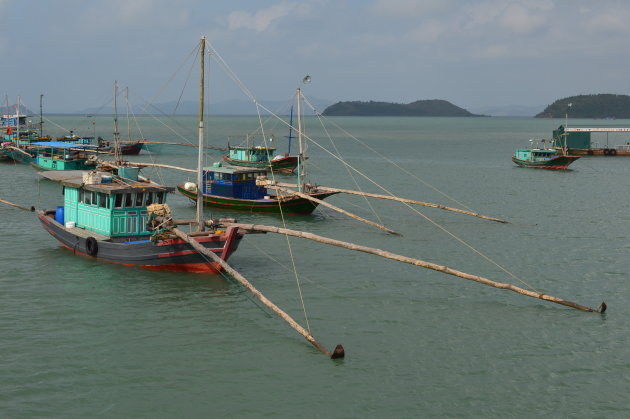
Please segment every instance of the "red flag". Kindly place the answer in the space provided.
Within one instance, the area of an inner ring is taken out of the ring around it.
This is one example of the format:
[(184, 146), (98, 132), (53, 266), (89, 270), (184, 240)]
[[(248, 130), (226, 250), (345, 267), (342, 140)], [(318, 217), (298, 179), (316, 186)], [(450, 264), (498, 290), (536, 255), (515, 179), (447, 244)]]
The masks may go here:
[(12, 135), (12, 130), (11, 125), (8, 125), (7, 129), (6, 130), (6, 134), (8, 135)]

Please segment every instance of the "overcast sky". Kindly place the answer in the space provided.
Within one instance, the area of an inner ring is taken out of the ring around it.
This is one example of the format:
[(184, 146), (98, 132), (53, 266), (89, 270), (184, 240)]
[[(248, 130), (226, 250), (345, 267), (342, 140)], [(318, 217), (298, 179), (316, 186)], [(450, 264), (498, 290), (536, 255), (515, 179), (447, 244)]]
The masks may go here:
[[(546, 105), (561, 97), (593, 93), (630, 94), (630, 1), (592, 0), (319, 0), (288, 1), (238, 0), (222, 1), (202, 0), (0, 0), (0, 59), (2, 95), (7, 94), (13, 103), (19, 94), (30, 108), (38, 108), (40, 92), (44, 94), (45, 111), (74, 111), (103, 105), (111, 99), (114, 79), (130, 89), (131, 102), (176, 100), (193, 63), (184, 64), (173, 83), (165, 86), (204, 34), (258, 100), (283, 100), (289, 97), (306, 73), (313, 77), (307, 95), (330, 100), (372, 100), (408, 102), (420, 99), (444, 99), (468, 109), (494, 105)], [(211, 65), (211, 102), (244, 98), (223, 74), (218, 65)], [(197, 73), (192, 74), (183, 98), (195, 101)]]

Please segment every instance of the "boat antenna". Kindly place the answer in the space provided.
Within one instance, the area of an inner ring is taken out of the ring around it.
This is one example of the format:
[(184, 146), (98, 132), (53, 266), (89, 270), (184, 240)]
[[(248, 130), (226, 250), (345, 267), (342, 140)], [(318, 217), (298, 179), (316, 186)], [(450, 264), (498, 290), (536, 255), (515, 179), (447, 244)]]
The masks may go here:
[(198, 150), (197, 173), (197, 198), (196, 219), (198, 231), (203, 231), (204, 227), (202, 222), (203, 212), (203, 192), (202, 188), (203, 182), (203, 171), (202, 167), (203, 163), (203, 147), (204, 129), (203, 125), (204, 111), (204, 75), (205, 71), (204, 68), (205, 48), (206, 36), (201, 36), (200, 55), (200, 96), (198, 134)]

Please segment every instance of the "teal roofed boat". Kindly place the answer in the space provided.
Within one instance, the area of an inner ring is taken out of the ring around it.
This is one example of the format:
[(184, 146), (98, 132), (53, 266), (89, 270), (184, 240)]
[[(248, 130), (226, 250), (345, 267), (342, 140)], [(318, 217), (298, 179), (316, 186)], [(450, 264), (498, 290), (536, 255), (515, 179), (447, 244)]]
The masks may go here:
[(79, 145), (62, 142), (37, 142), (32, 144), (33, 148), (30, 150), (34, 155), (31, 165), (40, 170), (89, 170), (94, 168), (96, 164), (96, 154), (92, 153), (96, 150), (96, 146), (86, 145)]
[(565, 170), (572, 163), (581, 157), (579, 156), (567, 155), (561, 150), (545, 147), (547, 140), (543, 139), (539, 140), (531, 139), (531, 148), (517, 149), (512, 157), (512, 161), (519, 166), (523, 167), (559, 170)]

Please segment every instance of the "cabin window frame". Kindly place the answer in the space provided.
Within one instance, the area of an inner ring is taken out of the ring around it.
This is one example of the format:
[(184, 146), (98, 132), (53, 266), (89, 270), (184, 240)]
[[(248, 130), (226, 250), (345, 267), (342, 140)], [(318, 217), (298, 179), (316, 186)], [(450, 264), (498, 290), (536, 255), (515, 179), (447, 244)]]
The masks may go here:
[(124, 208), (124, 194), (120, 193), (116, 193), (115, 195), (114, 193), (114, 209), (120, 209)]
[(124, 193), (123, 195), (125, 196), (123, 205), (124, 204), (123, 208), (133, 208), (133, 205), (135, 201), (135, 194), (131, 193)]
[(110, 209), (110, 206), (109, 195), (106, 194), (102, 192), (98, 192), (97, 194), (98, 198), (98, 207), (101, 208), (106, 209)]
[(142, 207), (145, 201), (145, 193), (143, 192), (136, 192), (135, 197), (134, 204), (134, 208), (137, 208)]

